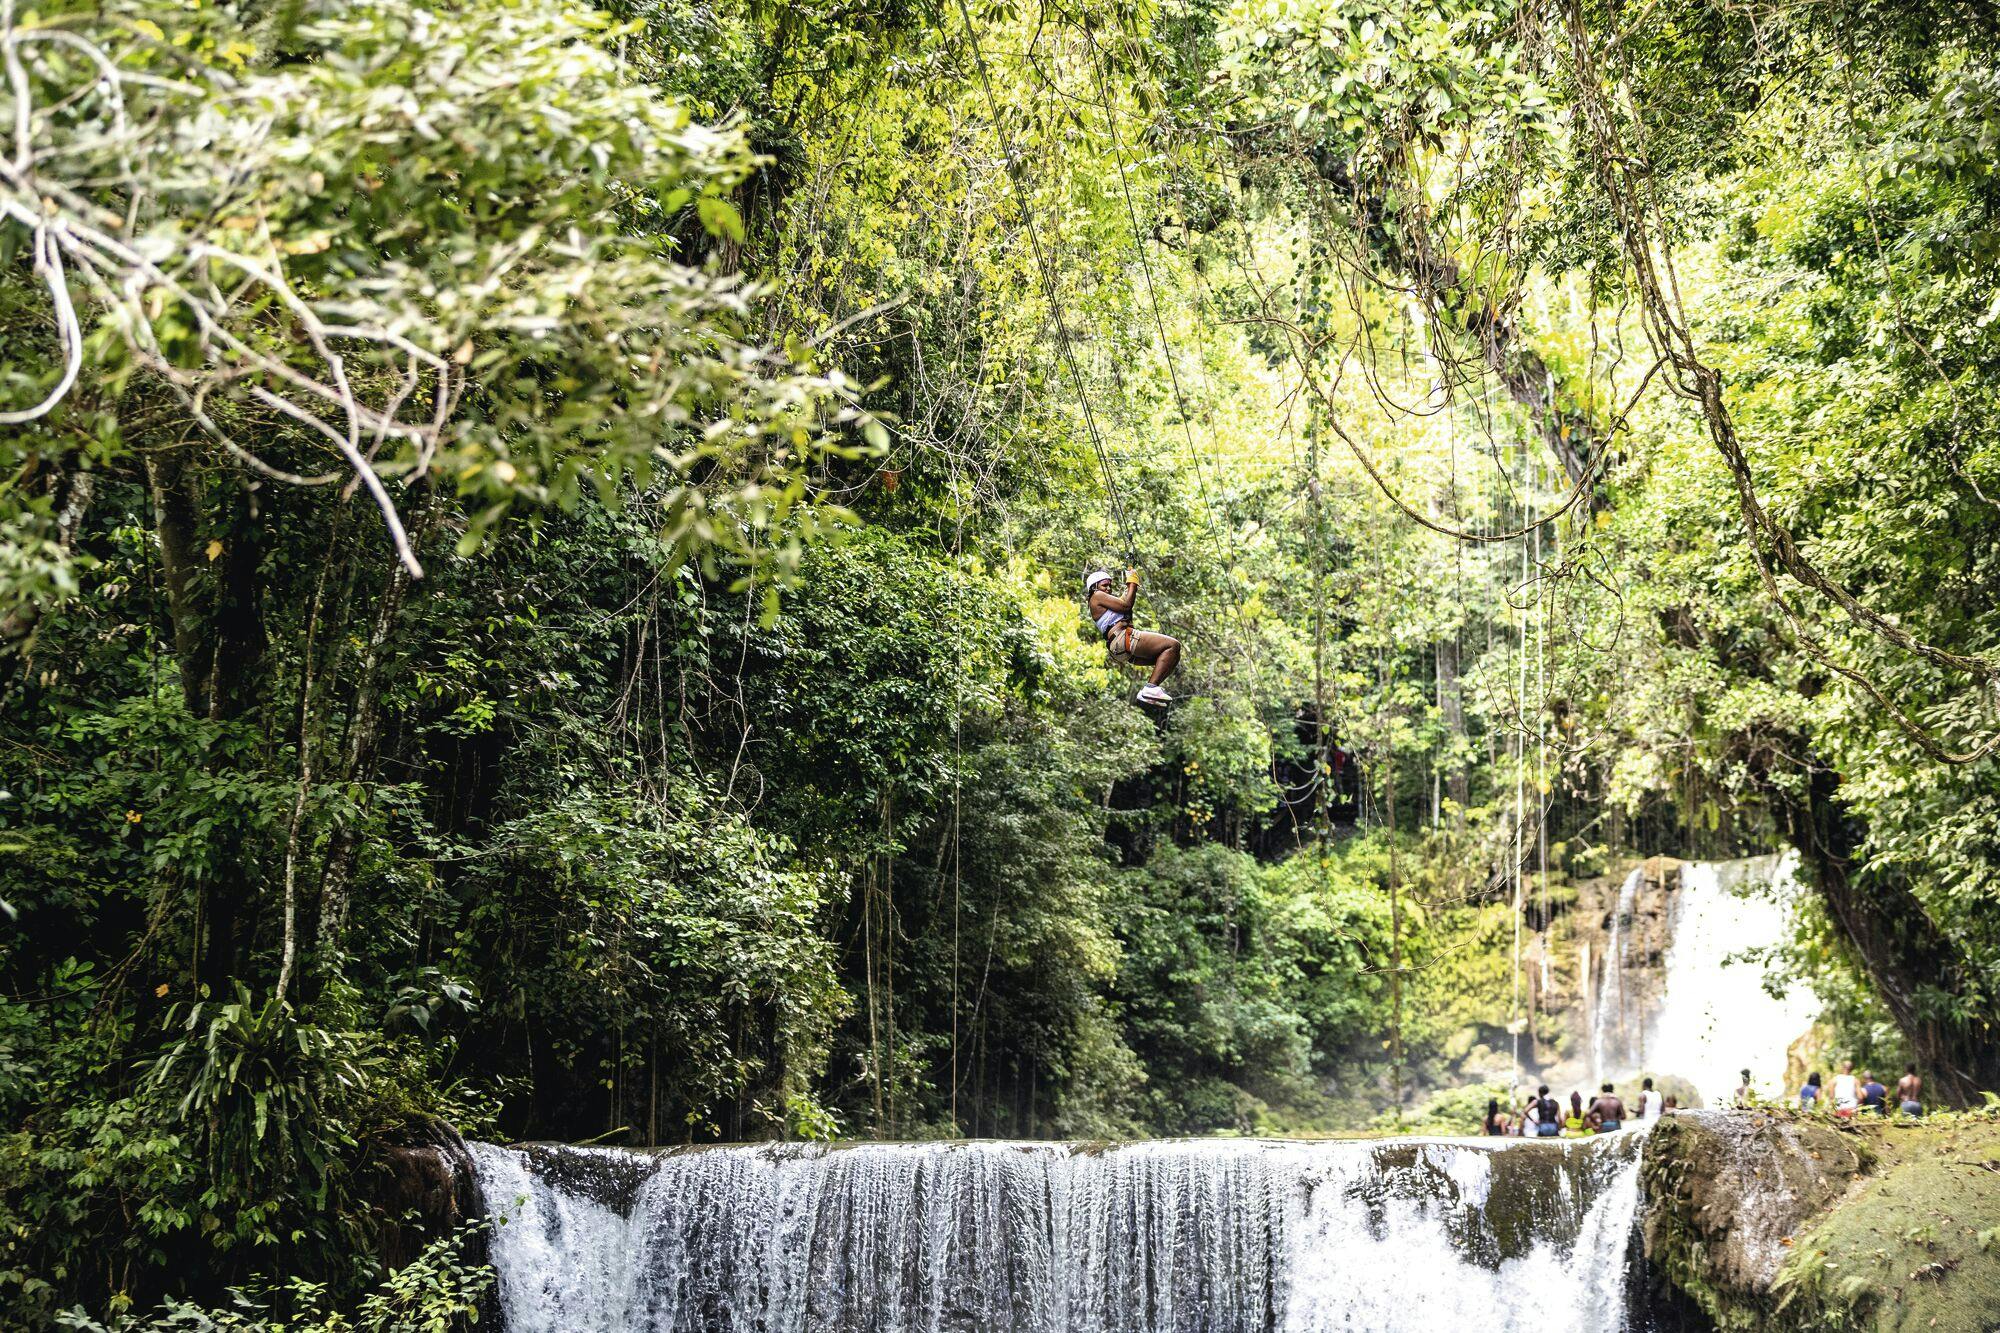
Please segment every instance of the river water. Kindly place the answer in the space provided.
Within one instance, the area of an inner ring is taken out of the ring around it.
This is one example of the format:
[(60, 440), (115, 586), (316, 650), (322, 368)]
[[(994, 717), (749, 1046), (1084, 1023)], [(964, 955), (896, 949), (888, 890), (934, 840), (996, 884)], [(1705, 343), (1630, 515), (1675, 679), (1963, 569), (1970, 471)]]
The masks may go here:
[(506, 1333), (1317, 1333), (1522, 1326), (1601, 1331), (1627, 1327), (1627, 1284), (1639, 1198), (1637, 1133), (1582, 1140), (1163, 1141), (1114, 1146), (1007, 1142), (710, 1148), (651, 1153), (557, 1147), (472, 1145), (478, 1176), (495, 1229), (491, 1245)]

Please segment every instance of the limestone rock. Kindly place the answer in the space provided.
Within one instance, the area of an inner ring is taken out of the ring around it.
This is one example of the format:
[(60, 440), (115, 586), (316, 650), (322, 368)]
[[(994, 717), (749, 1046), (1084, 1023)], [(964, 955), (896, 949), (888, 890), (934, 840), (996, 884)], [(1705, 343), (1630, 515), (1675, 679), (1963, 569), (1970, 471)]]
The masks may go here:
[(1696, 1300), (1723, 1328), (1758, 1327), (1761, 1313), (1773, 1305), (1772, 1284), (1788, 1254), (1790, 1238), (1841, 1197), (1867, 1165), (1858, 1137), (1827, 1126), (1740, 1112), (1681, 1112), (1666, 1117), (1651, 1133), (1644, 1152), (1642, 1176), (1648, 1200), (1643, 1234), (1648, 1262)]

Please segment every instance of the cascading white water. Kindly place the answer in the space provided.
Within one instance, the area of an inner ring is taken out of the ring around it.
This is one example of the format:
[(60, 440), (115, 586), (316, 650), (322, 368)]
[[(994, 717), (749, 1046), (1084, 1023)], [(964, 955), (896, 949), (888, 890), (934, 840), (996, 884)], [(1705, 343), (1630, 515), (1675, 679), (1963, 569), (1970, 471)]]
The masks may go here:
[(1632, 1062), (1627, 1021), (1626, 969), (1628, 945), (1627, 929), (1645, 868), (1636, 866), (1622, 883), (1612, 915), (1608, 945), (1601, 964), (1601, 975), (1590, 1020), (1591, 1077), (1605, 1080), (1629, 1072)]
[(1638, 1205), (1638, 1134), (1568, 1142), (1393, 1140), (1365, 1142), (1167, 1141), (1108, 1148), (1046, 1143), (731, 1147), (648, 1154), (542, 1147), (472, 1146), (488, 1212), (497, 1222), (491, 1245), (506, 1333), (1316, 1333), (1529, 1323), (1549, 1329), (1622, 1329), (1627, 1257)]
[(1739, 1083), (1742, 1069), (1751, 1070), (1753, 1087), (1764, 1096), (1782, 1094), (1789, 1045), (1809, 1028), (1821, 1006), (1809, 989), (1796, 986), (1776, 997), (1766, 991), (1764, 965), (1738, 957), (1744, 950), (1775, 945), (1785, 940), (1798, 856), (1795, 852), (1719, 863), (1684, 863), (1673, 909), (1672, 932), (1665, 956), (1663, 1000), (1648, 1037), (1647, 1067), (1689, 1079), (1709, 1106), (1725, 1105)]

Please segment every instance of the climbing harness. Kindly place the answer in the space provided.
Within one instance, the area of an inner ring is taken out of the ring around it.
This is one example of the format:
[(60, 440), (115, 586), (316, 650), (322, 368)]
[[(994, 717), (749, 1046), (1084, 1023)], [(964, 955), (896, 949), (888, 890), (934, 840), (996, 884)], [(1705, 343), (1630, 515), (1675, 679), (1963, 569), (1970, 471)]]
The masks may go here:
[(1110, 585), (1114, 580), (1107, 571), (1096, 571), (1085, 580), (1085, 613), (1099, 634), (1105, 638), (1113, 662), (1118, 665), (1130, 665), (1135, 627), (1128, 612), (1114, 609), (1109, 609), (1092, 616), (1090, 600), (1098, 587)]
[[(1094, 614), (1090, 600), (1099, 588), (1106, 588), (1113, 581), (1108, 572), (1099, 570), (1086, 576), (1084, 613), (1106, 642), (1108, 662), (1115, 667), (1148, 665), (1137, 660), (1134, 655), (1137, 648), (1137, 630), (1129, 609), (1123, 610), (1111, 607)], [(1163, 707), (1172, 701), (1172, 696), (1156, 683), (1147, 683), (1137, 692), (1136, 701), (1149, 706)], [(1137, 579), (1128, 574), (1127, 587), (1136, 603)]]

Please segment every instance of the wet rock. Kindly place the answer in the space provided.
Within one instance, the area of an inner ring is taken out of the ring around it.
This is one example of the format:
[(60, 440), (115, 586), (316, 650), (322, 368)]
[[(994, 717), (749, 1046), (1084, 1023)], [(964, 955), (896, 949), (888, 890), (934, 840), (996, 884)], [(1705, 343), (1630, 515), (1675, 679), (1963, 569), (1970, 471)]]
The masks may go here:
[(1743, 1112), (1683, 1112), (1666, 1117), (1648, 1138), (1641, 1177), (1647, 1198), (1643, 1237), (1647, 1262), (1695, 1300), (1722, 1328), (1757, 1328), (1777, 1304), (1772, 1288), (1796, 1234), (1842, 1197), (1868, 1165), (1862, 1138), (1826, 1125)]
[(530, 1142), (516, 1146), (528, 1159), (534, 1174), (567, 1192), (589, 1198), (620, 1214), (629, 1213), (639, 1189), (654, 1168), (657, 1153), (546, 1142)]
[[(390, 1138), (376, 1146), (372, 1155), (380, 1178), (375, 1198), (383, 1222), (381, 1247), (384, 1264), (392, 1271), (408, 1263), (429, 1244), (483, 1217), (484, 1207), (471, 1158), (463, 1139), (447, 1123), (425, 1120), (402, 1127)], [(472, 1249), (483, 1250), (483, 1237), (474, 1237)]]

